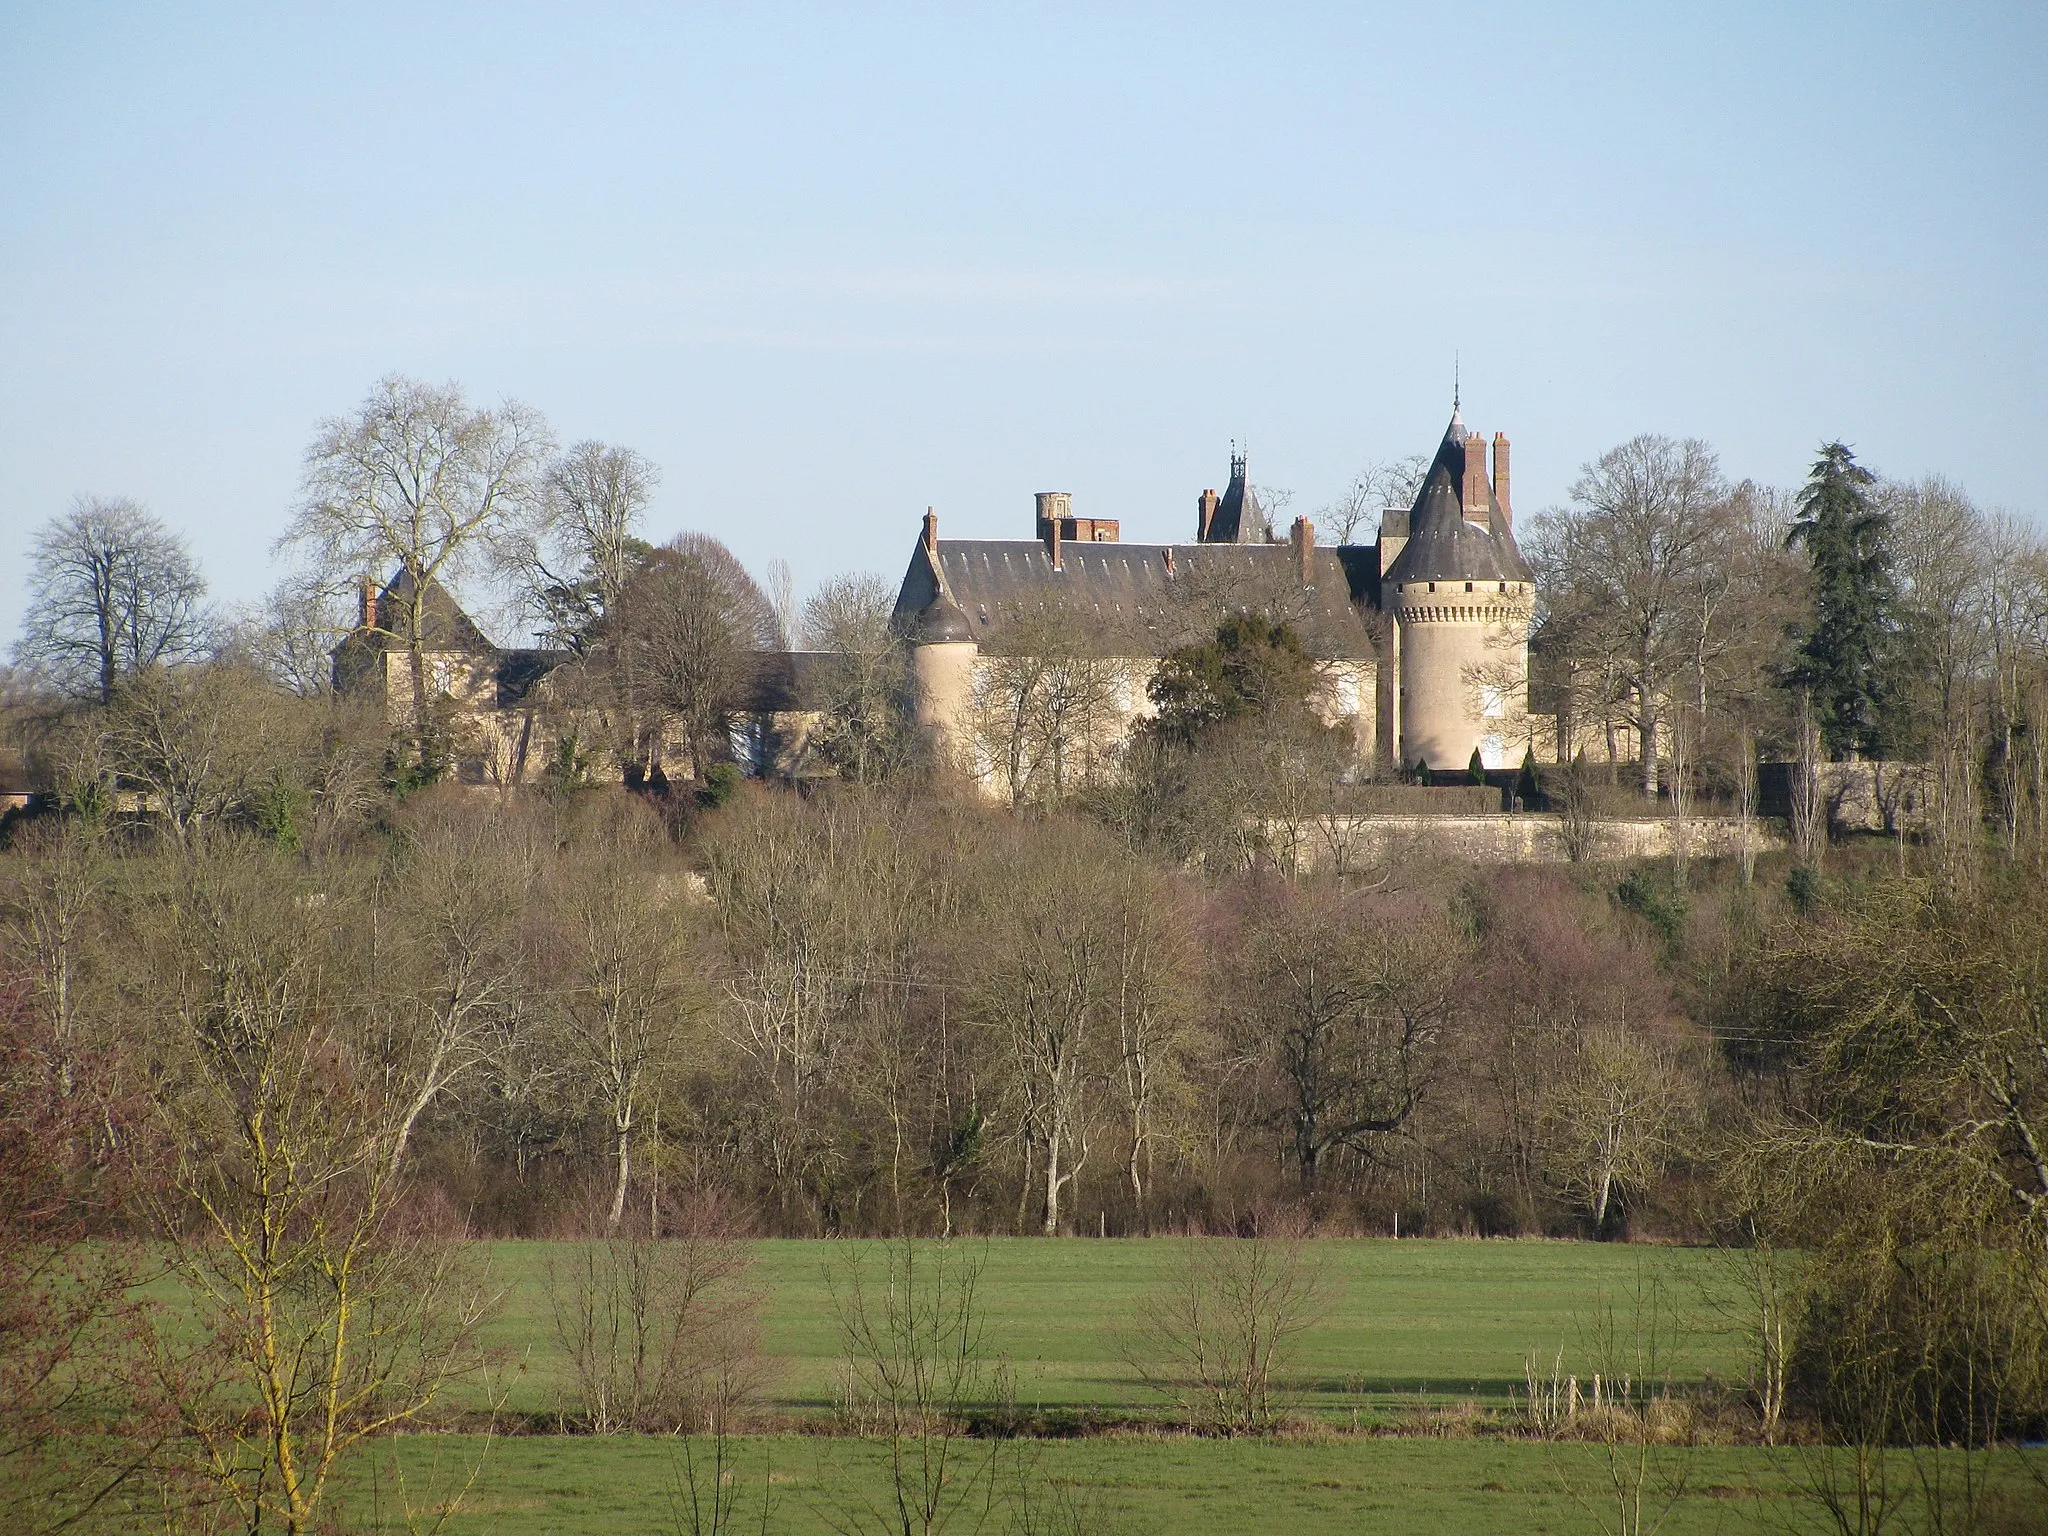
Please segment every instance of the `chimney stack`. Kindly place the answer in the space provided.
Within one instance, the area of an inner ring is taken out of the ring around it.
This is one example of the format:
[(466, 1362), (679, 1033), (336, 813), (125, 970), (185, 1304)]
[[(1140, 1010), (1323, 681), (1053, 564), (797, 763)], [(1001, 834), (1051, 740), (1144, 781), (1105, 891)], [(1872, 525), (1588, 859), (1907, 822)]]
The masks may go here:
[(1219, 502), (1218, 494), (1212, 489), (1205, 489), (1198, 500), (1198, 541), (1206, 543)]
[(359, 629), (371, 630), (378, 628), (378, 593), (374, 578), (366, 573), (359, 581)]
[(1484, 521), (1488, 513), (1486, 443), (1482, 435), (1472, 432), (1464, 439), (1464, 468), (1462, 492), (1463, 512), (1468, 521)]
[(929, 506), (923, 520), (922, 542), (927, 554), (935, 559), (937, 551), (937, 519), (934, 510)]
[(1071, 492), (1041, 492), (1035, 494), (1037, 534), (1047, 546), (1054, 570), (1063, 569), (1063, 557), (1061, 545), (1064, 524), (1072, 518), (1072, 503)]
[(1492, 479), (1494, 499), (1499, 505), (1504, 523), (1511, 525), (1510, 480), (1510, 442), (1504, 433), (1497, 432), (1493, 440)]
[(1293, 550), (1299, 583), (1305, 587), (1313, 585), (1314, 529), (1306, 515), (1298, 515), (1294, 520), (1290, 533), (1290, 540)]

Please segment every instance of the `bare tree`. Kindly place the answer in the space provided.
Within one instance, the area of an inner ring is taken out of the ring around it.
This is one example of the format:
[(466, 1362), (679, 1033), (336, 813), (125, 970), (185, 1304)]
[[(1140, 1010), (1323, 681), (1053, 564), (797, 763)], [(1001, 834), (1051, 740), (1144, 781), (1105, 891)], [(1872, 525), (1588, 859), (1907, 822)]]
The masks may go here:
[(351, 593), (309, 572), (299, 571), (283, 576), (257, 605), (242, 614), (226, 653), (244, 660), (280, 690), (302, 698), (319, 698), (333, 691), (333, 649), (353, 628), (355, 613)]
[(1232, 1434), (1261, 1433), (1274, 1428), (1285, 1406), (1280, 1383), (1297, 1354), (1303, 1334), (1323, 1320), (1332, 1301), (1333, 1277), (1298, 1221), (1246, 1237), (1187, 1237), (1180, 1239), (1166, 1275), (1141, 1302), (1137, 1325), (1120, 1340), (1121, 1353), (1146, 1385), (1163, 1396), (1197, 1429)]
[(424, 652), (434, 594), (481, 566), (495, 545), (531, 514), (542, 496), (542, 475), (553, 443), (540, 415), (511, 400), (494, 409), (474, 409), (456, 384), (437, 386), (393, 374), (382, 379), (352, 415), (324, 420), (305, 456), (304, 496), (278, 547), (309, 550), (319, 575), (332, 585), (394, 569), (405, 576), (376, 614), (378, 632), (406, 651), (416, 732), (423, 761), (431, 753), (429, 685)]
[(29, 554), (29, 600), (14, 658), (67, 692), (109, 701), (121, 679), (161, 664), (195, 659), (210, 648), (209, 622), (202, 605), (206, 586), (184, 542), (134, 500), (82, 497), (40, 531)]
[(1405, 511), (1413, 502), (1430, 463), (1424, 455), (1411, 455), (1403, 458), (1369, 463), (1337, 499), (1313, 515), (1322, 542), (1346, 546), (1358, 541), (1362, 531), (1370, 538), (1374, 523), (1386, 509), (1398, 508)]
[(1725, 571), (1733, 525), (1728, 491), (1715, 455), (1705, 442), (1645, 435), (1633, 439), (1585, 466), (1572, 491), (1573, 507), (1539, 517), (1529, 547), (1550, 612), (1569, 616), (1572, 643), (1611, 666), (1628, 689), (1641, 748), (1643, 793), (1655, 796), (1659, 727), (1670, 687), (1699, 649), (1695, 636), (1714, 617), (1715, 601), (1705, 592)]
[(27, 891), (5, 891), (0, 909), (0, 1091), (0, 1403), (0, 1502), (10, 1531), (25, 1536), (144, 1527), (153, 1484), (176, 1466), (160, 1454), (176, 1437), (177, 1421), (136, 1401), (135, 1383), (153, 1308), (144, 1288), (155, 1268), (146, 1244), (125, 1241), (104, 1222), (104, 1211), (129, 1197), (108, 1163), (109, 1140), (127, 1134), (131, 1104), (120, 1091), (112, 1051), (82, 1043), (65, 1015), (75, 1007), (78, 934), (63, 931), (79, 918), (80, 850), (60, 836), (41, 850)]
[[(1566, 1492), (1605, 1536), (1653, 1536), (1671, 1520), (1689, 1485), (1693, 1460), (1681, 1437), (1687, 1409), (1673, 1394), (1672, 1381), (1685, 1337), (1661, 1276), (1639, 1264), (1621, 1310), (1608, 1295), (1591, 1319), (1580, 1319), (1582, 1341), (1593, 1366), (1591, 1405), (1548, 1422), (1553, 1468)], [(1586, 1400), (1578, 1399), (1567, 1406), (1577, 1410)]]
[(1034, 1161), (1042, 1156), (1043, 1233), (1060, 1234), (1068, 1192), (1091, 1157), (1120, 1006), (1136, 986), (1158, 987), (1145, 946), (1128, 945), (1133, 903), (1145, 900), (1142, 885), (1125, 878), (1125, 852), (1091, 827), (1053, 823), (1035, 831), (1016, 829), (990, 850), (973, 896), (986, 941), (974, 945), (968, 965), (967, 1003), (972, 1021), (986, 1031), (1001, 1062), (1007, 1093), (1006, 1112), (1026, 1153), (1022, 1198), (1030, 1194)]
[(647, 566), (624, 586), (606, 632), (607, 659), (627, 704), (649, 720), (665, 715), (680, 721), (691, 752), (695, 774), (700, 780), (726, 745), (730, 716), (758, 672), (761, 654), (778, 648), (781, 636), (772, 605), (736, 557), (718, 539), (686, 532), (654, 552)]
[(803, 618), (797, 607), (794, 592), (794, 577), (788, 560), (778, 557), (770, 560), (766, 569), (767, 579), (766, 592), (777, 620), (780, 646), (784, 649), (803, 649), (808, 643), (804, 630)]
[(390, 1155), (402, 1161), (419, 1120), (525, 1023), (521, 923), (542, 863), (541, 838), (519, 806), (496, 802), (480, 807), (443, 796), (423, 801), (403, 820), (398, 866), (381, 885), (377, 910), (377, 954), (383, 982), (377, 997), (385, 1019), (379, 1060), (399, 1115)]
[(827, 581), (806, 603), (800, 627), (810, 647), (828, 654), (823, 697), (818, 700), (824, 717), (819, 744), (825, 756), (843, 775), (861, 784), (883, 779), (909, 762), (914, 741), (904, 707), (907, 679), (905, 650), (891, 623), (895, 591), (884, 579), (870, 573), (859, 573)]
[(1613, 1019), (1588, 1029), (1573, 1043), (1560, 1074), (1546, 1094), (1542, 1114), (1551, 1149), (1551, 1167), (1562, 1188), (1580, 1204), (1598, 1234), (1608, 1232), (1625, 1199), (1644, 1190), (1673, 1154), (1676, 1129), (1685, 1103), (1684, 1084), (1668, 1052), (1620, 1019)]
[(1820, 734), (1813, 721), (1810, 695), (1802, 689), (1796, 725), (1795, 756), (1791, 776), (1790, 831), (1802, 870), (1818, 872), (1829, 836), (1827, 799), (1821, 779), (1823, 759)]
[(182, 843), (203, 829), (231, 825), (262, 830), (284, 845), (298, 846), (318, 828), (346, 823), (365, 807), (372, 785), (373, 760), (358, 717), (327, 704), (279, 695), (262, 677), (234, 661), (217, 662), (136, 676), (97, 717), (72, 722), (52, 743), (62, 777), (75, 784), (94, 784), (109, 798), (118, 790), (138, 795), (140, 808)]
[(523, 524), (501, 542), (501, 557), (552, 643), (577, 651), (585, 650), (629, 579), (645, 562), (650, 550), (638, 532), (661, 476), (656, 465), (632, 449), (586, 439), (548, 463), (542, 480), (543, 494), (526, 508)]
[(556, 1337), (568, 1357), (584, 1424), (597, 1435), (639, 1430), (660, 1433), (729, 1432), (734, 1412), (758, 1385), (762, 1371), (756, 1314), (761, 1297), (745, 1283), (754, 1253), (716, 1202), (649, 1196), (645, 1219), (615, 1230), (602, 1224), (550, 1264), (547, 1279)]
[(1009, 616), (976, 672), (971, 716), (974, 751), (980, 772), (1016, 805), (1039, 804), (1054, 807), (1102, 772), (1126, 732), (1134, 684), (1129, 662), (1105, 651), (1116, 644), (1090, 616), (1057, 604)]
[(553, 919), (542, 931), (535, 959), (553, 1029), (605, 1120), (615, 1176), (606, 1224), (615, 1229), (623, 1214), (631, 1174), (633, 1145), (650, 1082), (675, 1061), (696, 1008), (693, 923), (682, 894), (660, 876), (652, 856), (658, 832), (623, 812), (597, 834), (600, 844), (557, 872), (546, 897)]
[(1286, 1127), (1301, 1189), (1313, 1194), (1325, 1159), (1342, 1148), (1363, 1152), (1407, 1123), (1433, 1080), (1443, 1028), (1449, 1021), (1461, 946), (1443, 913), (1406, 901), (1397, 908), (1379, 899), (1311, 887), (1286, 893), (1248, 926), (1235, 1026), (1244, 1048), (1267, 1063), (1276, 1120)]
[(404, 1189), (390, 1153), (398, 1125), (365, 1062), (358, 1000), (368, 992), (353, 909), (257, 848), (227, 846), (187, 861), (138, 926), (164, 1027), (152, 1042), (154, 1135), (130, 1146), (151, 1168), (156, 1236), (194, 1314), (160, 1335), (158, 1383), (197, 1451), (199, 1473), (245, 1528), (309, 1536), (325, 1522), (337, 1469), (367, 1438), (415, 1423), (480, 1363), (474, 1342), (486, 1301), (462, 1276), (459, 1245), (430, 1241), (404, 1220)]
[(880, 1508), (848, 1498), (838, 1530), (884, 1536), (931, 1536), (958, 1527), (980, 1530), (997, 1503), (996, 1457), (1001, 1441), (987, 1440), (985, 1452), (973, 1448), (967, 1414), (987, 1400), (995, 1386), (980, 1286), (986, 1250), (903, 1239), (886, 1244), (881, 1274), (872, 1274), (859, 1247), (851, 1247), (828, 1277), (845, 1353), (847, 1405), (860, 1427), (883, 1438), (887, 1460), (887, 1503)]
[(799, 799), (764, 796), (727, 808), (704, 842), (724, 940), (724, 1030), (743, 1067), (751, 1106), (749, 1145), (773, 1176), (773, 1192), (786, 1209), (805, 1203), (831, 1220), (830, 1188), (844, 1188), (852, 1135), (838, 1134), (835, 1116), (851, 1102), (871, 1107), (878, 1116), (858, 1134), (886, 1159), (886, 1183), (896, 1221), (904, 1221), (906, 1176), (914, 1174), (944, 1043), (912, 1001), (938, 992), (932, 933), (950, 920), (948, 882), (928, 835), (936, 818), (930, 806), (845, 790)]

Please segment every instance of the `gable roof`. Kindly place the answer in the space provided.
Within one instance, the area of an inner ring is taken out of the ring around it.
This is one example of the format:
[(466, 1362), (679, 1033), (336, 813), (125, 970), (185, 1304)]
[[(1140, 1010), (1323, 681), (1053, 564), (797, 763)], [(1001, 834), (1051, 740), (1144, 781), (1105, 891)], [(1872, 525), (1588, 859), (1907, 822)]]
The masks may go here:
[[(420, 636), (423, 650), (487, 652), (497, 649), (440, 581), (429, 579), (420, 600)], [(402, 606), (410, 603), (418, 586), (410, 567), (403, 567), (384, 587), (378, 596), (378, 612), (381, 619), (391, 604)]]

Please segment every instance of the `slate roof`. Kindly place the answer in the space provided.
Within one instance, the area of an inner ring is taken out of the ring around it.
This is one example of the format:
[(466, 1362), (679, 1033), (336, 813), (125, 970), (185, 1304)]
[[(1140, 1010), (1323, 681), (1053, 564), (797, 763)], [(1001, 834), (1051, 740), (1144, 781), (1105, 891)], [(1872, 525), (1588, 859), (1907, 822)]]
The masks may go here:
[(1487, 482), (1488, 525), (1482, 526), (1464, 516), (1462, 491), (1466, 464), (1465, 427), (1456, 409), (1408, 517), (1408, 539), (1391, 566), (1380, 577), (1381, 584), (1446, 580), (1533, 581), (1533, 574), (1514, 543), (1509, 522)]
[(1248, 460), (1246, 455), (1233, 454), (1231, 479), (1211, 520), (1204, 543), (1217, 544), (1265, 544), (1270, 542), (1270, 526), (1268, 518), (1248, 480)]
[(1311, 556), (1317, 580), (1306, 589), (1300, 585), (1292, 545), (1065, 543), (1061, 570), (1054, 570), (1046, 544), (1036, 540), (939, 540), (936, 568), (922, 539), (918, 540), (893, 613), (897, 625), (909, 633), (942, 596), (957, 606), (966, 622), (966, 637), (984, 645), (999, 636), (1007, 619), (1057, 606), (1072, 607), (1097, 624), (1107, 647), (1120, 649), (1134, 631), (1154, 635), (1153, 655), (1181, 642), (1189, 600), (1223, 599), (1233, 590), (1289, 595), (1328, 655), (1362, 658), (1373, 654), (1371, 639), (1353, 598), (1368, 587), (1373, 550), (1315, 550)]
[[(421, 636), (423, 650), (443, 652), (488, 652), (496, 649), (453, 596), (438, 581), (430, 581), (422, 601)], [(397, 606), (409, 601), (415, 588), (415, 580), (409, 568), (402, 568), (380, 591), (378, 603), (380, 617), (394, 612)]]

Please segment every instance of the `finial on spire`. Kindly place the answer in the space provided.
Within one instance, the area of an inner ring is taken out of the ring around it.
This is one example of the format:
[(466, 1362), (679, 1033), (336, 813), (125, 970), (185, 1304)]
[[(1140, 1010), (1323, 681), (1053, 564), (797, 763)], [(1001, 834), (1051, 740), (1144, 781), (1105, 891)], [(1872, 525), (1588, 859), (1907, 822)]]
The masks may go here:
[(1458, 351), (1454, 349), (1454, 414), (1459, 413), (1461, 406), (1461, 357)]

